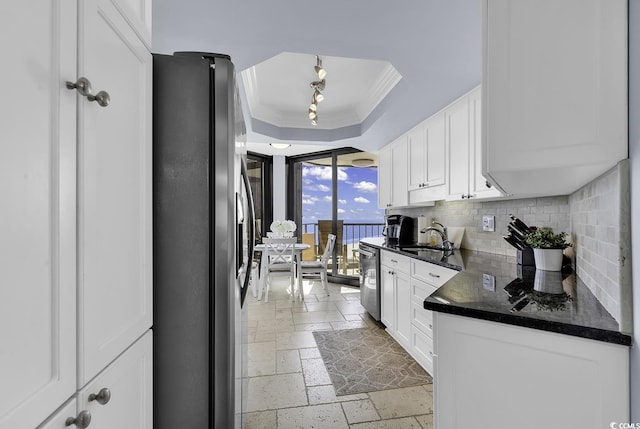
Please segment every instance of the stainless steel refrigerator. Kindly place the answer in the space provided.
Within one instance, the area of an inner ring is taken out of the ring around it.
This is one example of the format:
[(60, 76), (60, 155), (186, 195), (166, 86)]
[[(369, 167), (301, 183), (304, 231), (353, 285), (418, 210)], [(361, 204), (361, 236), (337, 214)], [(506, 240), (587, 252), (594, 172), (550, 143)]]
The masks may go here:
[(245, 128), (240, 107), (234, 67), (228, 56), (196, 52), (185, 52), (172, 55), (154, 55), (153, 167), (154, 223), (154, 379), (154, 428), (162, 429), (242, 428), (247, 394), (243, 386), (246, 368), (246, 308), (244, 304), (253, 252), (254, 219), (251, 193), (246, 171)]

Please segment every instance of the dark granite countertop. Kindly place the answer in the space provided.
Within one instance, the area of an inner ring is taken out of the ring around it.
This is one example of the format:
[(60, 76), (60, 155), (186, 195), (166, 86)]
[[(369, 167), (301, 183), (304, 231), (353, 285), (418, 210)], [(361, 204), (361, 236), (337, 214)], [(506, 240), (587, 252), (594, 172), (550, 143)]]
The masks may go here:
[(518, 265), (514, 257), (460, 249), (448, 255), (441, 252), (423, 252), (419, 250), (385, 245), (384, 238), (362, 240), (377, 247), (461, 271), (424, 301), (424, 308), (430, 310), (586, 338), (624, 345), (631, 345), (632, 336), (621, 332), (618, 323), (606, 310), (583, 282), (567, 267), (561, 272), (536, 271), (535, 268)]

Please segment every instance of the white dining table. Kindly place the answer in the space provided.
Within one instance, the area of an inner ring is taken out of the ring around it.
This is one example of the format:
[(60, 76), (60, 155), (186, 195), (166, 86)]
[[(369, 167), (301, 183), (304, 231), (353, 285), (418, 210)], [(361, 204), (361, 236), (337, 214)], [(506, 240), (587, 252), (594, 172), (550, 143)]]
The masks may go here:
[[(303, 243), (296, 243), (294, 246), (294, 256), (297, 264), (301, 261), (301, 257), (302, 251), (307, 250), (311, 247), (309, 244)], [(261, 290), (263, 286), (263, 282), (265, 281), (264, 274), (264, 269), (266, 269), (265, 262), (265, 258), (261, 258), (260, 269), (258, 270), (259, 274), (259, 290)], [(304, 301), (304, 295), (302, 291), (302, 279), (301, 270), (297, 268), (296, 273), (297, 290), (301, 295), (301, 296)], [(262, 244), (255, 244), (254, 251), (258, 252), (262, 252), (266, 249), (266, 245)], [(292, 296), (295, 297), (295, 291), (292, 291)]]

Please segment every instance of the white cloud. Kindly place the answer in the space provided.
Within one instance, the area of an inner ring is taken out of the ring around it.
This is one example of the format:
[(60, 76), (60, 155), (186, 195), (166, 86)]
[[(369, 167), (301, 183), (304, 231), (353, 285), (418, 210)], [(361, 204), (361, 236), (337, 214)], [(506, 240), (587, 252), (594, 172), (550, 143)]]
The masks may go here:
[(340, 214), (345, 213), (345, 210), (338, 208), (337, 213)]
[(369, 202), (371, 201), (363, 197), (355, 197), (353, 202), (365, 204), (371, 203)]
[(330, 202), (332, 201), (332, 197), (330, 196), (324, 196), (322, 200), (325, 201)]
[(339, 199), (338, 202), (341, 204), (347, 204), (347, 200), (343, 199)]
[(358, 190), (364, 192), (371, 193), (375, 193), (377, 189), (377, 185), (374, 183), (366, 181), (361, 181), (354, 184), (353, 187)]
[[(323, 180), (330, 181), (332, 178), (332, 171), (331, 167), (312, 166), (314, 167), (304, 167), (302, 171), (302, 176), (304, 177), (311, 176), (315, 177), (319, 180)], [(338, 168), (338, 180), (343, 181), (348, 180), (348, 176), (344, 169), (345, 168)]]
[(313, 205), (315, 203), (314, 199), (310, 198), (306, 198), (308, 199), (303, 199), (302, 202), (303, 205)]
[(321, 184), (320, 183), (317, 187), (317, 190), (320, 191), (325, 192), (329, 192), (331, 190), (328, 186)]

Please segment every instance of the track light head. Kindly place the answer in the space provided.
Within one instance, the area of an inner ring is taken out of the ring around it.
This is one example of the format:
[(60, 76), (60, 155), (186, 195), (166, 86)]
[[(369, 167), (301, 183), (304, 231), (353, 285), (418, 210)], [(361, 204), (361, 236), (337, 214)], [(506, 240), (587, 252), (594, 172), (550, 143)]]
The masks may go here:
[(320, 56), (316, 56), (317, 61), (317, 65), (314, 68), (319, 80), (323, 80), (326, 76), (327, 72), (326, 71), (322, 66), (322, 60), (318, 57)]

